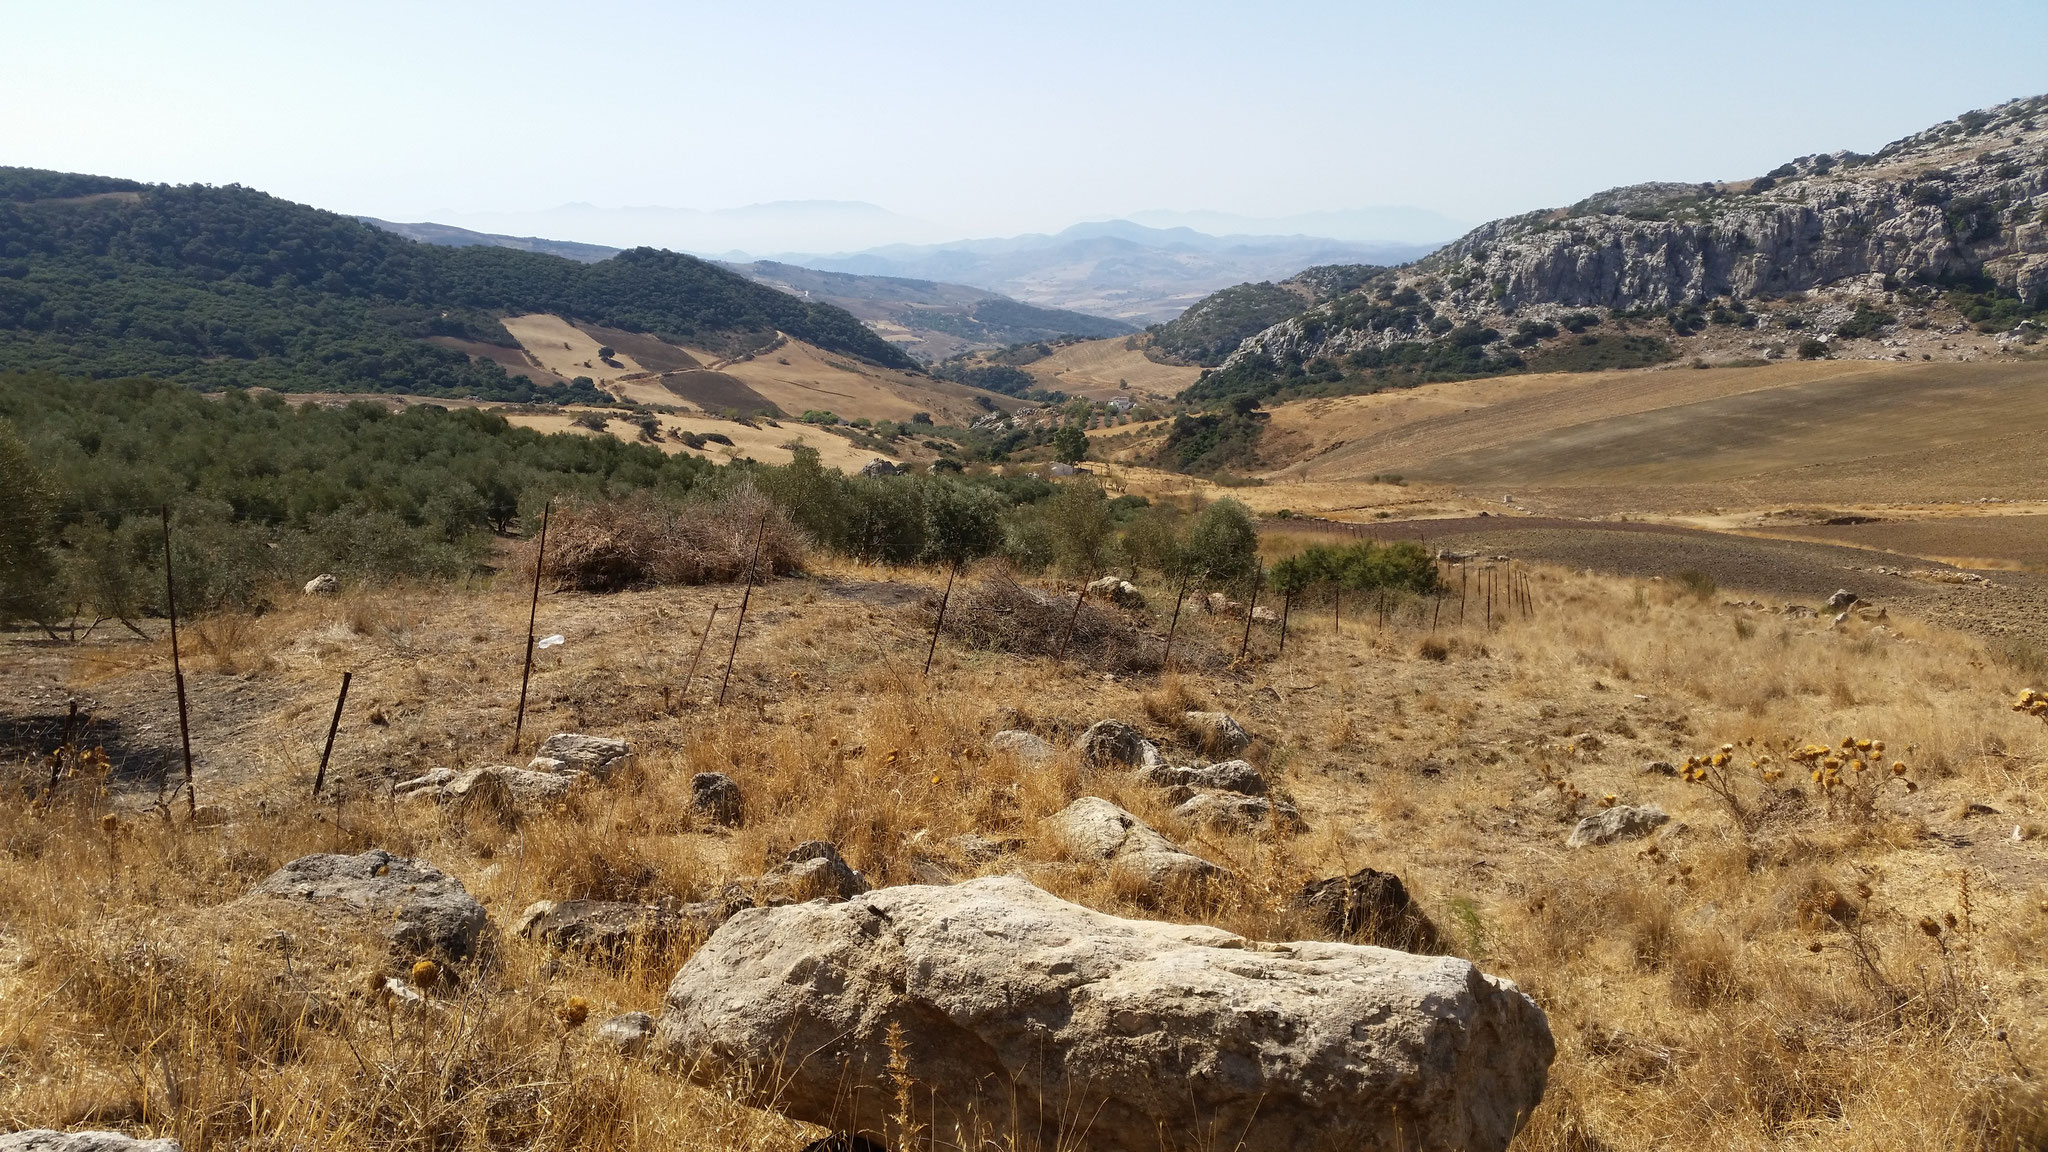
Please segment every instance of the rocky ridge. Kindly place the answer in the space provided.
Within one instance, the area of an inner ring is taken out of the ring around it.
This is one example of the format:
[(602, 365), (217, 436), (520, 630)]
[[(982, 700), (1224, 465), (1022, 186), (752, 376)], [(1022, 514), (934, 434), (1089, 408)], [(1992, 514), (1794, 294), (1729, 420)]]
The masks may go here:
[[(1888, 145), (1873, 156), (1846, 152), (1802, 157), (1753, 180), (1707, 184), (1651, 183), (1609, 190), (1565, 208), (1539, 211), (1486, 223), (1440, 251), (1251, 335), (1224, 361), (1224, 368), (1288, 369), (1416, 344), (1451, 342), (1465, 355), (1514, 364), (1521, 349), (1584, 336), (1583, 311), (1669, 321), (1669, 335), (1690, 336), (1712, 321), (1791, 341), (1878, 338), (1893, 324), (1958, 326), (1937, 308), (1934, 287), (1965, 283), (2016, 299), (2022, 314), (2048, 300), (2048, 95), (1970, 113)], [(1737, 309), (1751, 301), (1773, 302), (1812, 293), (1820, 307)]]

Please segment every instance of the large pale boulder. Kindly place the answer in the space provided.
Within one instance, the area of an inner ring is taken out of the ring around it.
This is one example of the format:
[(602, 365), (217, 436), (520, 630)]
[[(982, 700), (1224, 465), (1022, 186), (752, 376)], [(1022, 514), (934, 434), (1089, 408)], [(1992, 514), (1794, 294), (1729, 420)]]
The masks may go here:
[(253, 887), (242, 903), (248, 906), (269, 900), (308, 905), (322, 911), (359, 918), (377, 925), (396, 950), (412, 954), (439, 953), (458, 960), (471, 955), (479, 947), (489, 923), (487, 913), (458, 881), (426, 862), (373, 849), (358, 855), (318, 854), (295, 859)]
[(1131, 813), (1104, 799), (1084, 796), (1046, 819), (1045, 827), (1055, 841), (1075, 857), (1097, 860), (1137, 873), (1153, 888), (1200, 881), (1223, 871), (1215, 865), (1185, 850)]
[(1115, 918), (1061, 900), (1016, 877), (992, 877), (946, 887), (890, 887), (847, 902), (744, 911), (725, 924), (678, 973), (666, 994), (657, 1047), (703, 1082), (729, 1084), (752, 1102), (844, 1132), (882, 1135), (897, 1098), (889, 1073), (891, 1027), (910, 1076), (916, 1117), (948, 1148), (981, 1148), (983, 1135), (1016, 1132), (1018, 1149), (1081, 1148), (1109, 1152), (1226, 1148), (1241, 1152), (1494, 1152), (1505, 1148), (1541, 1098), (1555, 1048), (1543, 1012), (1510, 983), (1483, 974), (1466, 961), (1339, 943), (1260, 944), (1214, 928)]

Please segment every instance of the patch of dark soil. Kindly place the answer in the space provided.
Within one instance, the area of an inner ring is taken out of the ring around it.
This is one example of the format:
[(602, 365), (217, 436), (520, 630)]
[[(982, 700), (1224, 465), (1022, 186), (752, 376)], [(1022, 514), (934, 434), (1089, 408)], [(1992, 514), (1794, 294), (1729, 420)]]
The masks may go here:
[(773, 403), (738, 378), (726, 373), (702, 369), (664, 373), (661, 378), (662, 386), (673, 394), (709, 412), (737, 411), (743, 413), (768, 412), (778, 411)]
[(827, 579), (818, 580), (818, 590), (829, 596), (885, 607), (902, 607), (923, 602), (930, 595), (922, 586), (882, 581)]

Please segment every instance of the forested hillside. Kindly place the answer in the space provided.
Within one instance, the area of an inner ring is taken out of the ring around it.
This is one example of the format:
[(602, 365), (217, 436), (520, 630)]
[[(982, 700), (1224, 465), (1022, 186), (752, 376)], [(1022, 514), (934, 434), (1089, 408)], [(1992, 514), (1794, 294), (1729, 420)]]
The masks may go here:
[(209, 388), (261, 385), (291, 391), (390, 391), (509, 400), (602, 399), (591, 387), (541, 387), (498, 366), (426, 341), (441, 336), (511, 347), (497, 316), (543, 311), (729, 353), (765, 345), (778, 330), (825, 348), (896, 368), (911, 362), (843, 310), (793, 298), (691, 256), (640, 248), (595, 264), (496, 247), (447, 247), (419, 244), (352, 219), (238, 187), (172, 186), (17, 168), (0, 168), (0, 368), (40, 368), (98, 377), (150, 375)]

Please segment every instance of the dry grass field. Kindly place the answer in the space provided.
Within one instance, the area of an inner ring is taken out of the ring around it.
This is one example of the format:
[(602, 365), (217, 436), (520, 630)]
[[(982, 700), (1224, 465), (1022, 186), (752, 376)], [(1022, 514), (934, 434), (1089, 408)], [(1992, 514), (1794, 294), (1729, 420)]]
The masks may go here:
[(1984, 571), (2015, 570), (2048, 574), (2048, 516), (2036, 508), (2017, 515), (1939, 515), (1895, 518), (1889, 513), (1868, 523), (1824, 524), (1757, 528), (1759, 534), (1879, 550), (1899, 556), (1927, 559)]
[[(366, 591), (194, 623), (186, 637), (201, 799), (225, 821), (196, 827), (138, 776), (175, 746), (163, 641), (9, 642), (0, 680), (14, 790), (0, 826), (0, 1124), (109, 1126), (180, 1136), (189, 1148), (707, 1148), (793, 1152), (809, 1133), (593, 1041), (595, 1023), (618, 1011), (652, 1010), (693, 940), (597, 963), (507, 935), (488, 966), (458, 965), (414, 1008), (377, 989), (414, 965), (363, 935), (236, 906), (248, 886), (297, 854), (381, 847), (426, 858), (461, 879), (504, 927), (537, 898), (704, 899), (804, 839), (831, 839), (879, 885), (1019, 871), (1060, 895), (1119, 913), (1212, 923), (1269, 940), (1313, 931), (1287, 898), (1307, 880), (1370, 865), (1400, 873), (1455, 950), (1518, 982), (1545, 1007), (1560, 1044), (1549, 1093), (1516, 1149), (2005, 1149), (2041, 1147), (2048, 1011), (2040, 948), (2048, 928), (2048, 726), (2008, 707), (2032, 675), (1975, 640), (1895, 613), (1881, 629), (1723, 606), (1664, 583), (1534, 569), (1533, 613), (1482, 614), (1483, 597), (1399, 603), (1384, 627), (1359, 605), (1297, 607), (1283, 655), (1271, 628), (1255, 631), (1251, 659), (1206, 672), (1112, 677), (1089, 665), (941, 643), (930, 679), (920, 677), (933, 574), (821, 564), (817, 574), (756, 589), (724, 706), (704, 671), (682, 687), (711, 605), (738, 602), (731, 586), (543, 599), (539, 630), (567, 638), (538, 659), (526, 731), (621, 735), (636, 747), (635, 766), (551, 809), (500, 822), (391, 795), (392, 783), (431, 769), (506, 762), (527, 602), (517, 587)], [(1208, 831), (1178, 823), (1159, 793), (1061, 757), (1036, 771), (988, 751), (990, 732), (1021, 725), (1064, 747), (1091, 720), (1123, 716), (1186, 756), (1181, 710), (1228, 709), (1258, 738), (1252, 755), (1302, 809), (1306, 833)], [(1099, 867), (1065, 859), (1037, 831), (1042, 818), (1082, 793), (1112, 798), (1235, 874), (1203, 895), (1148, 908)], [(117, 751), (109, 779), (89, 767), (46, 798), (41, 754), (73, 693)], [(1828, 792), (1783, 767), (1786, 749), (1848, 737), (1885, 741), (1879, 766)], [(1654, 839), (1567, 849), (1565, 833), (1611, 798), (1673, 814)], [(746, 826), (717, 829), (687, 807), (692, 772), (726, 772), (747, 794)], [(356, 675), (324, 802), (306, 796), (341, 671)], [(1235, 652), (1238, 626), (1194, 613), (1181, 623), (1189, 644)], [(967, 830), (1017, 843), (999, 859), (970, 864), (946, 844)], [(1729, 760), (1696, 784), (1657, 768), (1733, 745)]]

